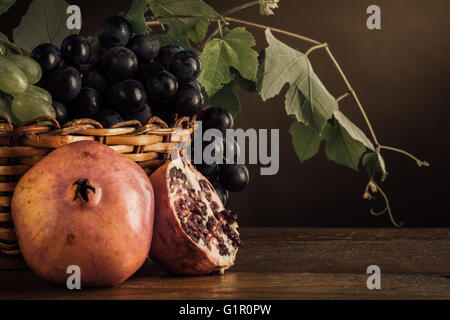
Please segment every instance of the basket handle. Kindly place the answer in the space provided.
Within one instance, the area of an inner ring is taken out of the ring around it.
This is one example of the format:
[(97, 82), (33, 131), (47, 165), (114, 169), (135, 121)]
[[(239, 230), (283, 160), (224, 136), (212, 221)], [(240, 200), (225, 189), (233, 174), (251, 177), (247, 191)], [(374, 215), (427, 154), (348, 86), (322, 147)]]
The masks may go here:
[(130, 120), (126, 121), (123, 121), (115, 124), (111, 126), (111, 129), (115, 128), (119, 128), (132, 126), (138, 129), (142, 127), (142, 124), (137, 120)]
[(147, 121), (146, 126), (151, 124), (155, 124), (159, 126), (164, 129), (168, 129), (169, 127), (163, 120), (156, 116), (153, 116)]
[(35, 119), (24, 122), (19, 124), (17, 127), (20, 128), (36, 124), (43, 122), (48, 121), (52, 122), (52, 127), (55, 129), (60, 129), (61, 127), (59, 123), (55, 118), (48, 116), (43, 116)]
[(178, 128), (182, 128), (186, 129), (191, 127), (191, 119), (190, 121), (189, 117), (182, 117), (178, 119), (177, 119), (175, 123), (174, 122), (174, 127)]
[(92, 119), (86, 118), (82, 118), (80, 119), (75, 119), (66, 123), (63, 127), (63, 128), (67, 128), (76, 126), (88, 124), (93, 126), (95, 128), (103, 128), (103, 126), (98, 122)]

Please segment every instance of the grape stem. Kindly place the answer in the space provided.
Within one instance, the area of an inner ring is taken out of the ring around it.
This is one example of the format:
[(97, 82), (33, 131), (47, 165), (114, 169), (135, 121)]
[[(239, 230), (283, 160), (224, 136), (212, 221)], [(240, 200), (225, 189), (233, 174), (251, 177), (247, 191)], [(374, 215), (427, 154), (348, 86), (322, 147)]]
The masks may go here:
[[(231, 23), (235, 23), (259, 29), (265, 30), (269, 29), (273, 32), (287, 36), (312, 44), (312, 47), (304, 54), (307, 56), (312, 52), (318, 49), (324, 49), (328, 56), (331, 60), (344, 82), (348, 91), (336, 99), (338, 103), (346, 97), (351, 96), (355, 102), (365, 122), (374, 143), (375, 151), (379, 156), (382, 149), (393, 151), (403, 154), (415, 160), (418, 166), (429, 166), (428, 162), (419, 160), (418, 158), (406, 151), (397, 148), (381, 145), (378, 140), (372, 125), (355, 91), (351, 85), (346, 75), (334, 56), (327, 43), (321, 42), (299, 34), (257, 23), (230, 17), (228, 15), (258, 4), (261, 1), (253, 1), (228, 10), (222, 13), (221, 19), (213, 19), (203, 16), (175, 16), (150, 18), (153, 20), (146, 23), (148, 26), (163, 25), (157, 20), (162, 19), (201, 18), (207, 18), (212, 22), (217, 22), (218, 26), (204, 40), (199, 46), (201, 52), (218, 32), (223, 39), (221, 23), (227, 24)], [(377, 213), (371, 208), (371, 215), (381, 215), (387, 212), (393, 225), (400, 228), (403, 224), (396, 222), (393, 216), (388, 198), (384, 191), (379, 187), (371, 177), (366, 187), (364, 198), (371, 200), (373, 198), (369, 191), (375, 193), (379, 192), (382, 196), (385, 202), (385, 209)]]

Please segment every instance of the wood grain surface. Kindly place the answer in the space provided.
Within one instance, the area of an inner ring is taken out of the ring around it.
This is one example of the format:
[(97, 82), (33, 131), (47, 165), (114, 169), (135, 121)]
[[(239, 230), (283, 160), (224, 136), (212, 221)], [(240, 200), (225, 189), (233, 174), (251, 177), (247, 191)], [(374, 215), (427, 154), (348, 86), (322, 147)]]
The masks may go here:
[[(32, 273), (20, 257), (0, 257), (0, 299), (450, 299), (450, 229), (333, 229), (311, 228), (241, 228), (243, 243), (235, 266), (223, 275), (191, 276), (173, 276), (162, 271), (149, 261), (142, 269), (126, 282), (114, 288), (86, 289), (74, 291), (46, 282)], [(368, 290), (366, 284), (367, 279), (366, 268), (374, 264), (381, 268), (381, 290)]]

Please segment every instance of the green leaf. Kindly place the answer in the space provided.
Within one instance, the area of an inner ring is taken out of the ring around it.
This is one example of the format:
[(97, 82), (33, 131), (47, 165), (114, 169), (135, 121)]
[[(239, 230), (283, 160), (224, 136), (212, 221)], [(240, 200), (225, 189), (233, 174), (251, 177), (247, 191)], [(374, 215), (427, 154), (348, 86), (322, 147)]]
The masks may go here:
[(164, 24), (167, 24), (169, 28), (169, 32), (176, 36), (186, 36), (196, 43), (200, 43), (205, 38), (209, 23), (209, 19), (223, 20), (223, 18), (211, 7), (201, 0), (147, 0), (150, 5), (152, 12), (155, 17), (188, 16), (194, 16), (194, 18), (182, 18), (168, 19), (160, 18), (159, 21)]
[(233, 82), (231, 82), (224, 86), (211, 97), (205, 94), (205, 104), (209, 106), (216, 107), (220, 107), (228, 110), (234, 117), (241, 112), (241, 105), (238, 97), (235, 92), (235, 88)]
[(22, 54), (21, 50), (16, 45), (9, 41), (8, 37), (4, 34), (0, 32), (0, 44), (4, 45), (7, 48), (17, 54)]
[(39, 0), (31, 3), (27, 12), (20, 24), (13, 32), (13, 36), (15, 44), (26, 51), (30, 52), (38, 45), (44, 43), (51, 43), (58, 47), (68, 35), (79, 32), (76, 30), (68, 30), (66, 23), (67, 15), (66, 11), (68, 6), (67, 2), (63, 0)]
[(7, 12), (10, 8), (15, 2), (17, 0), (0, 0), (0, 15)]
[(360, 159), (366, 148), (360, 141), (353, 139), (344, 127), (337, 121), (334, 119), (329, 122), (325, 128), (322, 136), (324, 137), (327, 143), (325, 151), (328, 159), (334, 161), (339, 164), (347, 166), (357, 171)]
[(358, 141), (360, 142), (369, 149), (373, 151), (375, 150), (375, 149), (372, 143), (362, 131), (354, 124), (342, 113), (338, 110), (337, 110), (333, 113), (334, 117), (353, 139)]
[(145, 34), (149, 33), (149, 29), (146, 24), (145, 15), (147, 8), (147, 0), (133, 0), (132, 4), (128, 13), (124, 16), (129, 22), (131, 26), (134, 33)]
[(258, 54), (252, 48), (256, 43), (252, 35), (242, 27), (238, 27), (233, 29), (225, 35), (223, 39), (217, 38), (212, 39), (205, 47), (200, 57), (204, 67), (198, 79), (208, 95), (212, 96), (226, 84), (230, 83), (234, 78), (230, 68), (235, 68), (243, 78), (255, 81), (257, 73), (258, 62), (257, 58)]
[(204, 91), (205, 100), (205, 104), (210, 106), (219, 107), (226, 109), (231, 113), (234, 117), (241, 112), (241, 104), (238, 96), (235, 89), (243, 90), (247, 92), (255, 92), (255, 84), (253, 81), (245, 79), (236, 71), (233, 74), (234, 78), (231, 82), (225, 85), (210, 98)]
[(316, 133), (313, 129), (299, 122), (295, 122), (290, 126), (289, 132), (292, 137), (292, 142), (296, 151), (297, 155), (301, 162), (303, 162), (311, 158), (316, 155), (319, 149), (321, 142), (324, 139)]
[(262, 61), (259, 72), (257, 85), (259, 93), (264, 101), (277, 95), (287, 82), (290, 86), (285, 98), (285, 107), (288, 115), (295, 115), (297, 121), (313, 128), (319, 134), (321, 134), (326, 125), (328, 120), (338, 108), (338, 104), (334, 97), (329, 93), (315, 73), (306, 55), (289, 47), (275, 38), (269, 29), (266, 30), (266, 38), (269, 45), (261, 56)]
[(384, 160), (381, 155), (374, 152), (365, 153), (362, 159), (362, 165), (367, 171), (370, 178), (374, 178), (377, 174), (381, 174), (381, 181), (385, 181), (386, 178), (388, 174), (386, 170), (386, 168)]

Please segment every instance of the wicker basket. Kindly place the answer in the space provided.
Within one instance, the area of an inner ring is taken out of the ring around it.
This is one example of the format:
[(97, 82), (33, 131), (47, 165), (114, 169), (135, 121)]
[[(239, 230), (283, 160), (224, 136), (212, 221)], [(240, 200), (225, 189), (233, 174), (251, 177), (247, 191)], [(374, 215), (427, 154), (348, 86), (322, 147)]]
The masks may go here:
[[(190, 138), (193, 131), (193, 119), (185, 118), (179, 118), (171, 129), (166, 123), (157, 117), (152, 117), (143, 127), (138, 120), (125, 121), (108, 128), (103, 128), (99, 122), (89, 119), (79, 119), (66, 123), (62, 129), (55, 119), (48, 117), (42, 117), (15, 127), (4, 117), (0, 117), (0, 252), (10, 255), (20, 254), (10, 213), (10, 204), (16, 183), (24, 173), (54, 149), (69, 143), (85, 140), (95, 140), (109, 146), (113, 149), (136, 162), (149, 174), (168, 160), (171, 152), (177, 143)], [(47, 125), (41, 125), (44, 120)]]

